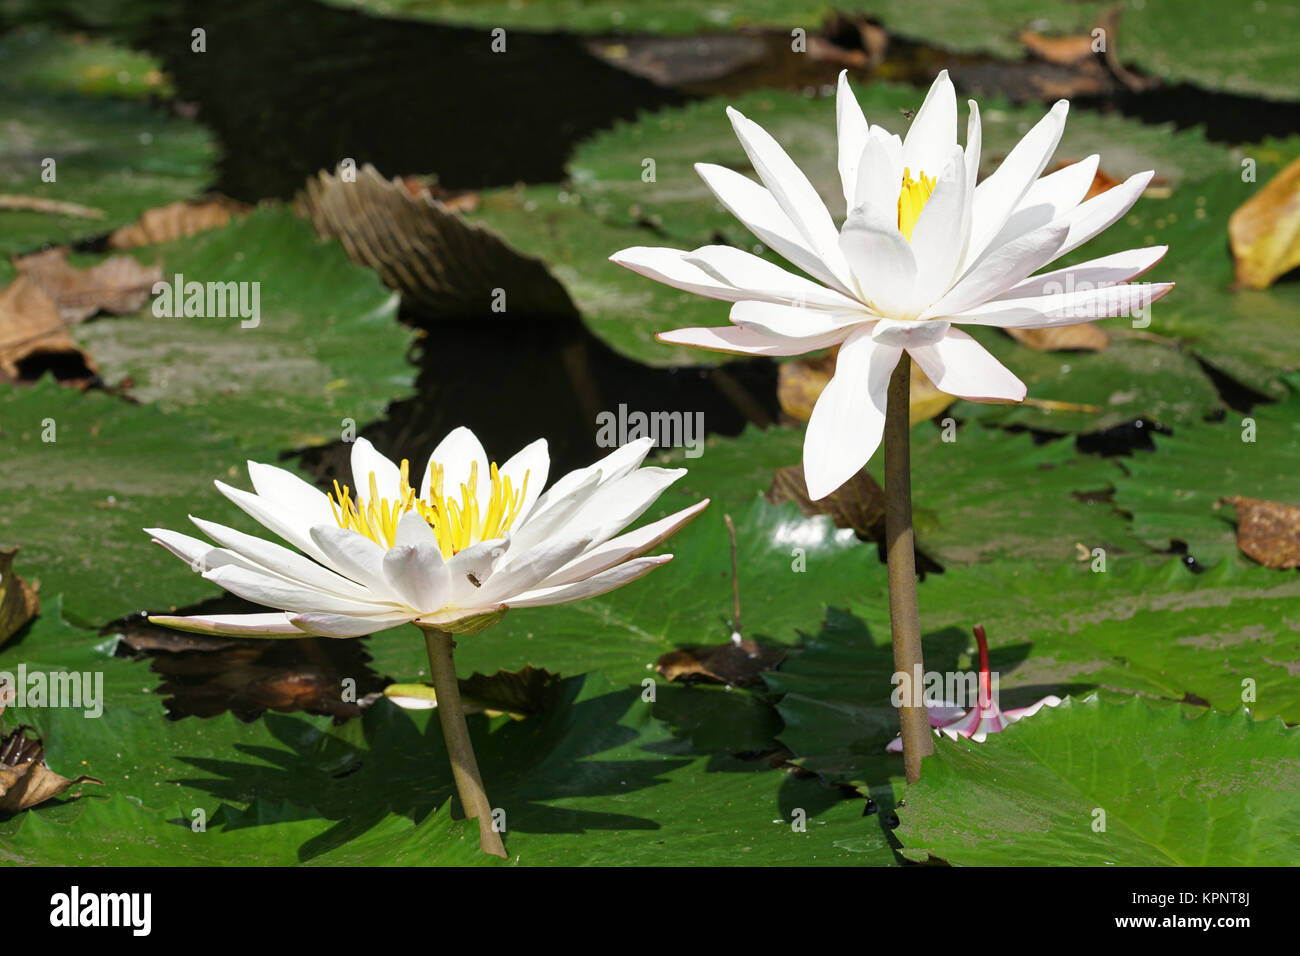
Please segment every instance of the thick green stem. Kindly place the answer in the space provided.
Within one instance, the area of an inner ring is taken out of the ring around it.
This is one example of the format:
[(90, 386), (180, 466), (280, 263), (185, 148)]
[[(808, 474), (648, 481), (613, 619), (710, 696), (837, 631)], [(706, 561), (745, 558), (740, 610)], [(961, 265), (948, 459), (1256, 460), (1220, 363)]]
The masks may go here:
[(906, 675), (901, 686), (906, 690), (899, 712), (906, 778), (910, 784), (920, 779), (922, 757), (934, 753), (934, 744), (923, 696), (924, 671), (918, 605), (910, 474), (910, 394), (911, 358), (905, 351), (889, 382), (884, 432), (886, 531), (891, 632), (896, 674)]
[(485, 853), (505, 858), (506, 854), (500, 834), (493, 827), (492, 809), (487, 797), (475, 759), (466, 721), (453, 659), (454, 642), (451, 634), (433, 627), (422, 627), (425, 637), (440, 721), (456, 785), (466, 817), (478, 819), (480, 833), (480, 848)]

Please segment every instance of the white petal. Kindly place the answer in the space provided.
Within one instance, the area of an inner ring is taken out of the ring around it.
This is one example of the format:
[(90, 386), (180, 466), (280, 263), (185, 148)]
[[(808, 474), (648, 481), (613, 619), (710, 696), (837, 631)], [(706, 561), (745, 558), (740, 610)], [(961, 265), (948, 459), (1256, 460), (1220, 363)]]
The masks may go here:
[(866, 321), (875, 321), (875, 316), (859, 307), (856, 311), (831, 312), (755, 301), (737, 302), (731, 309), (730, 318), (736, 326), (761, 333), (765, 336), (776, 339), (804, 340), (839, 333), (841, 338), (847, 335), (848, 328)]
[(1161, 260), (1169, 249), (1166, 245), (1128, 250), (1028, 278), (996, 298), (1003, 299), (1029, 298), (1102, 288), (1125, 282), (1146, 272)]
[(706, 498), (696, 504), (630, 532), (615, 537), (581, 555), (540, 583), (542, 587), (554, 587), (591, 577), (629, 559), (634, 558), (659, 545), (702, 511), (711, 501)]
[(837, 231), (821, 197), (804, 174), (779, 145), (763, 128), (729, 106), (726, 111), (735, 132), (758, 175), (807, 245), (834, 275), (844, 280), (847, 275), (837, 242)]
[(302, 632), (290, 622), (290, 615), (281, 612), (271, 613), (230, 614), (185, 616), (149, 615), (149, 621), (154, 624), (178, 630), (211, 635), (241, 637), (303, 637)]
[(475, 600), (487, 605), (494, 605), (506, 602), (512, 596), (537, 587), (542, 581), (590, 549), (594, 539), (590, 532), (580, 533), (570, 532), (552, 537), (529, 549), (513, 548), (507, 558), (495, 568), (490, 578), (476, 595)]
[(654, 280), (691, 293), (725, 301), (736, 301), (746, 296), (746, 292), (706, 272), (698, 266), (685, 260), (690, 253), (682, 250), (642, 246), (626, 248), (609, 257), (615, 263)]
[(481, 588), (489, 582), (501, 560), (514, 546), (513, 539), (498, 538), (479, 542), (455, 554), (447, 563), (446, 567), (449, 583), (449, 590), (446, 604), (455, 607), (472, 608), (480, 606), (477, 596)]
[(334, 522), (333, 512), (327, 496), (308, 482), (284, 469), (269, 465), (248, 461), (247, 466), (251, 482), (257, 495), (264, 499), (271, 509), (281, 514), (284, 520), (291, 522), (304, 533), (313, 524)]
[(368, 440), (362, 437), (355, 440), (352, 445), (351, 462), (354, 498), (362, 502), (370, 502), (370, 481), (372, 474), (375, 479), (378, 499), (396, 500), (399, 496), (400, 482), (400, 471), (397, 465), (376, 450)]
[(911, 298), (916, 276), (916, 261), (911, 247), (898, 229), (896, 207), (891, 220), (888, 210), (875, 209), (869, 206), (860, 206), (849, 214), (840, 237), (840, 244), (850, 264), (864, 298), (879, 315), (891, 317), (907, 317), (904, 313)]
[(1021, 235), (1068, 215), (1081, 202), (1093, 183), (1100, 157), (1096, 154), (1040, 178), (1030, 186), (1020, 203), (999, 232), (988, 244), (989, 249), (998, 247)]
[(405, 513), (398, 520), (395, 537), (395, 545), (418, 547), (425, 546), (434, 547), (438, 546), (436, 535), (425, 519), (416, 511), (412, 510)]
[(436, 545), (423, 544), (415, 546), (399, 544), (388, 550), (383, 557), (382, 566), (388, 584), (403, 604), (422, 614), (434, 612), (448, 602), (450, 591), (450, 577), (440, 551)]
[(807, 242), (771, 193), (764, 187), (736, 171), (718, 165), (697, 163), (694, 168), (719, 201), (768, 247), (813, 277), (847, 295), (851, 295), (851, 279), (846, 266), (837, 274)]
[(932, 297), (940, 290), (946, 290), (953, 282), (966, 245), (970, 214), (971, 198), (968, 192), (964, 160), (961, 148), (955, 147), (938, 178), (935, 189), (916, 221), (910, 242), (916, 265), (916, 292)]
[(388, 583), (383, 567), (385, 548), (357, 532), (347, 529), (322, 525), (312, 528), (310, 533), (313, 543), (326, 557), (330, 564), (347, 577), (365, 586), (376, 599), (388, 601), (398, 599), (396, 594)]
[(950, 325), (946, 320), (904, 320), (882, 319), (871, 328), (871, 339), (878, 345), (909, 349), (932, 345), (943, 339), (948, 333)]
[(977, 102), (972, 99), (967, 101), (969, 110), (966, 143), (964, 150), (964, 156), (967, 186), (972, 196), (977, 186), (981, 159), (982, 143), (982, 130), (980, 114)]
[(507, 604), (513, 608), (533, 607), (556, 605), (602, 594), (638, 579), (671, 559), (672, 555), (655, 556), (638, 558), (574, 583), (530, 591), (511, 599)]
[[(592, 537), (592, 545), (599, 545), (639, 518), (667, 488), (686, 473), (686, 468), (669, 469), (654, 467), (644, 467), (601, 486), (565, 520), (563, 536), (586, 535)], [(512, 547), (528, 549), (538, 546), (543, 539), (522, 533), (512, 543)]]
[(997, 400), (1022, 401), (1026, 394), (1026, 386), (975, 340), (966, 333), (952, 328), (946, 337), (936, 344), (907, 350), (911, 356), (940, 391), (977, 401)]
[(961, 314), (947, 317), (954, 323), (983, 325), (1005, 328), (1047, 328), (1081, 323), (1108, 317), (1133, 314), (1160, 298), (1173, 288), (1174, 283), (1135, 283), (1063, 294), (1022, 299), (1003, 299), (987, 303)]
[(972, 230), (963, 267), (967, 268), (981, 257), (1001, 230), (1030, 187), (1040, 175), (1054, 152), (1063, 132), (1069, 104), (1061, 99), (1013, 148), (996, 171), (976, 187), (972, 212)]
[(847, 207), (848, 213), (863, 205), (876, 210), (895, 210), (894, 223), (903, 178), (902, 145), (898, 137), (879, 127), (875, 127), (871, 130), (859, 161), (855, 193), (856, 201)]
[(730, 246), (713, 245), (699, 248), (688, 254), (685, 260), (718, 279), (728, 283), (743, 291), (745, 300), (755, 299), (784, 304), (804, 304), (810, 307), (833, 309), (852, 309), (860, 306), (856, 301), (834, 290), (793, 274), (766, 260)]
[(1074, 208), (1065, 218), (1069, 233), (1059, 254), (1064, 255), (1081, 245), (1116, 222), (1134, 205), (1154, 175), (1154, 171), (1146, 171), (1132, 176), (1123, 183), (1100, 194)]
[(804, 339), (775, 339), (757, 332), (732, 326), (680, 329), (657, 334), (656, 338), (661, 342), (736, 354), (774, 356), (796, 355), (829, 347), (839, 341), (838, 333), (828, 333), (824, 336), (814, 336)]
[[(286, 512), (272, 500), (231, 487), (218, 480), (213, 483), (223, 495), (266, 528), (314, 559), (338, 571), (311, 538), (310, 530), (312, 526), (304, 514)], [(331, 512), (321, 523), (336, 523)]]
[(522, 449), (508, 460), (499, 468), (502, 478), (509, 478), (513, 489), (517, 492), (523, 490), (523, 502), (514, 523), (515, 527), (522, 526), (542, 493), (548, 479), (550, 462), (548, 445), (545, 439), (538, 439)]
[(1068, 230), (1063, 224), (1053, 223), (1018, 238), (986, 256), (965, 275), (945, 294), (922, 313), (925, 318), (946, 317), (969, 310), (1001, 294), (1057, 257)]
[(377, 602), (369, 603), (351, 600), (293, 583), (277, 577), (232, 566), (226, 566), (205, 571), (202, 577), (217, 584), (232, 593), (258, 604), (293, 612), (324, 611), (351, 614), (359, 614), (391, 612), (394, 608)]
[(443, 467), (443, 491), (447, 496), (459, 498), (462, 486), (468, 483), (472, 470), (477, 474), (476, 493), (480, 500), (480, 508), (486, 509), (487, 490), (490, 486), (489, 465), (485, 451), (478, 439), (470, 429), (462, 426), (453, 430), (440, 442), (431, 455), (422, 484), (422, 496), (427, 498), (430, 492), (432, 475), (432, 467), (435, 463)]
[(806, 432), (804, 446), (804, 471), (810, 498), (817, 500), (833, 492), (865, 465), (878, 446), (882, 437), (889, 380), (903, 350), (873, 343), (868, 330), (857, 330), (847, 339), (838, 354), (835, 373), (815, 404)]
[(291, 621), (300, 636), (308, 635), (335, 638), (346, 638), (362, 636), (392, 628), (412, 621), (412, 616), (408, 614), (365, 616), (356, 616), (315, 612), (292, 615)]
[(859, 163), (869, 136), (869, 127), (861, 108), (849, 85), (847, 70), (841, 70), (838, 80), (836, 107), (838, 160), (838, 167), (847, 209), (851, 209), (857, 204), (854, 199), (858, 180)]
[(367, 600), (369, 596), (365, 588), (284, 547), (222, 525), (191, 516), (190, 520), (214, 541), (245, 557), (255, 564), (288, 579), (298, 581), (308, 586), (355, 599)]
[(916, 180), (922, 172), (935, 176), (942, 168), (956, 143), (957, 123), (957, 107), (954, 87), (945, 68), (937, 75), (903, 140), (903, 165)]

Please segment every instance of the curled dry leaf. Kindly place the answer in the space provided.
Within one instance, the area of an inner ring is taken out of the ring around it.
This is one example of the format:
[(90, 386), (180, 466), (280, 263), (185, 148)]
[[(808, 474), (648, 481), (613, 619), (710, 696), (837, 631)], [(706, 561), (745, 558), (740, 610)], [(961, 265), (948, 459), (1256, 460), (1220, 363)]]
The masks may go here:
[(1234, 259), (1237, 284), (1244, 288), (1265, 289), (1279, 277), (1300, 265), (1300, 158), (1296, 158), (1232, 214), (1229, 221), (1229, 238)]
[(108, 247), (114, 249), (130, 249), (189, 237), (204, 231), (225, 226), (234, 218), (248, 213), (252, 207), (224, 196), (216, 195), (209, 198), (171, 203), (145, 211), (137, 221), (117, 229), (109, 236)]
[[(465, 713), (484, 713), (490, 717), (505, 715), (514, 720), (522, 720), (545, 709), (551, 689), (559, 675), (527, 665), (519, 671), (501, 670), (490, 676), (476, 672), (469, 677), (458, 681)], [(391, 684), (382, 691), (393, 702), (406, 709), (430, 709), (437, 706), (436, 692), (430, 683)]]
[(12, 570), (18, 548), (8, 550), (0, 549), (0, 647), (40, 611), (39, 598), (34, 588)]
[[(806, 356), (781, 364), (778, 371), (778, 400), (784, 413), (794, 419), (805, 422), (809, 419), (816, 401), (834, 373), (837, 348), (833, 348), (819, 356)], [(911, 369), (910, 418), (911, 425), (930, 419), (944, 411), (955, 401), (954, 397), (938, 390), (920, 368), (913, 362)]]
[(148, 301), (153, 287), (162, 277), (161, 266), (145, 266), (128, 256), (113, 256), (88, 269), (77, 268), (66, 261), (66, 250), (55, 248), (14, 260), (20, 275), (40, 288), (54, 303), (63, 322), (68, 325), (75, 324), (101, 311), (116, 314), (125, 314), (137, 311)]
[(492, 230), (468, 221), (426, 191), (415, 194), (400, 180), (386, 181), (373, 166), (365, 164), (351, 183), (322, 170), (299, 197), (299, 203), (321, 236), (339, 239), (352, 260), (376, 270), (385, 283), (433, 317), (461, 317), (490, 313), (495, 290), (509, 287), (511, 313), (541, 315), (577, 315), (570, 297), (542, 261), (517, 251)]
[(83, 384), (95, 378), (97, 368), (90, 356), (82, 350), (70, 336), (54, 302), (37, 284), (27, 277), (21, 275), (0, 292), (0, 376), (13, 381), (35, 380), (45, 370), (52, 367), (72, 370), (58, 377), (71, 384)]
[(84, 783), (104, 784), (101, 780), (87, 775), (69, 779), (53, 771), (45, 764), (43, 745), (40, 739), (28, 737), (24, 725), (0, 739), (0, 813), (15, 813), (38, 805), (61, 794), (73, 785)]
[(778, 666), (788, 653), (785, 648), (762, 644), (749, 638), (704, 647), (682, 648), (663, 655), (657, 662), (656, 670), (670, 681), (694, 682), (702, 680), (734, 686), (752, 686), (762, 682), (761, 674)]
[(770, 502), (794, 501), (804, 515), (828, 514), (838, 529), (850, 528), (863, 540), (882, 541), (885, 535), (885, 506), (884, 491), (876, 480), (864, 469), (830, 495), (816, 501), (811, 500), (806, 485), (802, 464), (784, 467), (776, 470), (767, 497)]
[(1247, 497), (1234, 496), (1222, 498), (1220, 502), (1232, 505), (1236, 511), (1238, 520), (1237, 539), (1240, 550), (1253, 560), (1270, 568), (1300, 568), (1300, 506)]

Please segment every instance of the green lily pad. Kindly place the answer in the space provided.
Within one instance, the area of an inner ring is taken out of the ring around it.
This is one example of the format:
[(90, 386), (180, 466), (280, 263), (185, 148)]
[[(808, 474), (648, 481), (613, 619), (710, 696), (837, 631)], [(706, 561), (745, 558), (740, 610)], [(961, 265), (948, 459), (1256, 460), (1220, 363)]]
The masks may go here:
[(1293, 866), (1300, 861), (1300, 772), (1300, 734), (1276, 721), (1253, 721), (1240, 714), (1208, 714), (1190, 719), (1174, 709), (1153, 710), (1138, 699), (1116, 704), (1090, 698), (1047, 709), (980, 744), (939, 739), (935, 756), (926, 759), (921, 781), (908, 788), (898, 836), (905, 856), (919, 861), (933, 856), (962, 865)]
[[(127, 96), (149, 71), (144, 58), (98, 43), (85, 51), (52, 34), (40, 31), (8, 35), (0, 48), (0, 192), (40, 200), (70, 203), (102, 211), (102, 219), (22, 210), (0, 210), (0, 252), (4, 257), (34, 251), (43, 245), (72, 243), (103, 234), (134, 220), (146, 209), (201, 194), (213, 177), (215, 148), (209, 134), (199, 125), (133, 99), (109, 96), (93, 82), (69, 84), (57, 78), (78, 62), (82, 72), (97, 63), (112, 71), (112, 83), (124, 71), (129, 81), (121, 84)], [(53, 159), (54, 182), (43, 180), (46, 160)]]
[[(1293, 674), (1300, 652), (1300, 580), (1229, 561), (1198, 575), (1176, 560), (1159, 565), (1108, 557), (1105, 572), (1095, 572), (1091, 563), (1054, 570), (1005, 561), (928, 576), (919, 589), (926, 671), (944, 675), (970, 672), (976, 667), (971, 627), (983, 623), (989, 636), (991, 670), (998, 674), (1002, 707), (1022, 707), (1052, 693), (1062, 696), (1095, 688), (1228, 711), (1247, 705), (1254, 717), (1300, 721), (1300, 694)], [(801, 764), (829, 779), (862, 787), (880, 783), (889, 766), (882, 749), (897, 732), (897, 714), (889, 702), (893, 669), (886, 590), (864, 587), (858, 602), (845, 611), (832, 611), (820, 631), (806, 636), (801, 649), (765, 678), (773, 692), (784, 694), (777, 707), (787, 725), (779, 736)]]
[(1259, 405), (1248, 415), (1230, 413), (1222, 423), (1207, 423), (1176, 430), (1172, 436), (1157, 435), (1155, 452), (1138, 452), (1124, 462), (1123, 474), (1115, 478), (1115, 505), (1132, 515), (1133, 532), (1152, 547), (1166, 549), (1176, 540), (1186, 545), (1188, 552), (1202, 562), (1217, 561), (1237, 554), (1233, 509), (1216, 505), (1221, 497), (1246, 496), (1296, 504), (1294, 477), (1300, 465), (1300, 397), (1293, 393), (1284, 403)]
[[(337, 440), (351, 422), (354, 430), (379, 416), (388, 402), (408, 396), (416, 371), (405, 357), (414, 335), (395, 321), (398, 300), (371, 271), (352, 263), (338, 243), (317, 238), (308, 223), (283, 206), (267, 206), (220, 229), (134, 252), (143, 261), (159, 261), (169, 290), (136, 315), (89, 323), (77, 330), (77, 341), (93, 354), (106, 381), (131, 380), (131, 396), (169, 411), (184, 411), (190, 419), (263, 455)], [(219, 299), (205, 291), (201, 315), (176, 315), (175, 276), (183, 276), (182, 307), (192, 282), (224, 286), (239, 282), (240, 303), (251, 307), (238, 312), (231, 301), (222, 317)], [(160, 298), (174, 314), (159, 318)], [(255, 291), (258, 316), (245, 318), (251, 310)]]

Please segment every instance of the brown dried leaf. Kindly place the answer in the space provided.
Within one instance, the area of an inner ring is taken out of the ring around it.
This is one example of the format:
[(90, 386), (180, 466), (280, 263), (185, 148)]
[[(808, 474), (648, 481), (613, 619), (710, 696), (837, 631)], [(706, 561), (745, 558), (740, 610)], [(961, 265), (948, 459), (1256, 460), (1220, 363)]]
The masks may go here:
[(1058, 37), (1049, 37), (1033, 32), (1027, 31), (1020, 34), (1019, 39), (1029, 53), (1047, 62), (1067, 66), (1073, 66), (1091, 60), (1094, 56), (1092, 36), (1087, 34)]
[(153, 287), (163, 277), (160, 265), (144, 266), (130, 256), (114, 256), (88, 269), (75, 268), (66, 261), (66, 250), (55, 248), (14, 260), (20, 275), (38, 286), (56, 305), (60, 317), (66, 325), (75, 324), (101, 311), (116, 314), (126, 314), (138, 310), (148, 301)]
[(189, 237), (204, 231), (225, 226), (234, 218), (248, 213), (251, 207), (223, 196), (218, 195), (206, 199), (176, 202), (146, 210), (136, 222), (122, 227), (112, 233), (108, 241), (109, 248), (123, 250)]
[(350, 183), (323, 170), (307, 184), (298, 201), (321, 236), (338, 238), (353, 261), (375, 269), (386, 284), (433, 316), (462, 317), (490, 312), (494, 289), (510, 288), (510, 311), (536, 315), (576, 315), (576, 309), (562, 285), (553, 277), (542, 261), (517, 251), (492, 230), (467, 220), (422, 189), (417, 196), (399, 179), (388, 181), (367, 163)]
[(1101, 351), (1108, 347), (1110, 339), (1108, 333), (1095, 323), (1083, 323), (1074, 325), (1036, 329), (1020, 329), (1012, 328), (1004, 330), (1015, 340), (1037, 351)]
[(865, 468), (831, 494), (817, 501), (811, 500), (806, 485), (802, 464), (779, 468), (774, 472), (772, 484), (767, 494), (768, 500), (774, 503), (793, 500), (804, 515), (828, 514), (837, 528), (851, 528), (863, 540), (883, 540), (885, 525), (885, 506), (884, 491)]
[(0, 647), (40, 611), (39, 598), (34, 588), (12, 570), (18, 548), (7, 550), (0, 549)]
[(762, 683), (761, 674), (778, 666), (787, 654), (786, 648), (764, 645), (747, 638), (738, 643), (731, 641), (718, 645), (695, 648), (683, 648), (664, 655), (659, 659), (656, 669), (668, 680), (689, 682), (704, 680), (735, 686), (750, 686)]
[(104, 784), (99, 779), (86, 775), (68, 779), (53, 771), (45, 763), (41, 740), (27, 737), (25, 727), (21, 726), (0, 740), (0, 813), (14, 813), (31, 808), (59, 795), (74, 785), (84, 783)]
[(1247, 497), (1234, 496), (1219, 499), (1235, 507), (1238, 520), (1237, 537), (1239, 549), (1253, 560), (1270, 568), (1300, 568), (1300, 507), (1293, 505)]
[(1229, 238), (1234, 258), (1237, 284), (1245, 288), (1265, 289), (1279, 277), (1300, 265), (1300, 157), (1288, 165), (1232, 214), (1229, 221)]
[[(778, 371), (778, 400), (783, 411), (796, 420), (807, 421), (818, 398), (834, 373), (837, 351), (834, 347), (821, 356), (802, 357), (782, 364)], [(955, 397), (939, 391), (914, 362), (911, 367), (910, 420), (912, 426), (941, 413), (955, 401)]]
[(62, 363), (75, 370), (59, 378), (74, 383), (84, 383), (95, 377), (96, 367), (90, 356), (82, 350), (70, 336), (53, 300), (37, 285), (26, 277), (21, 275), (0, 292), (0, 376), (15, 381), (36, 379), (44, 369)]

